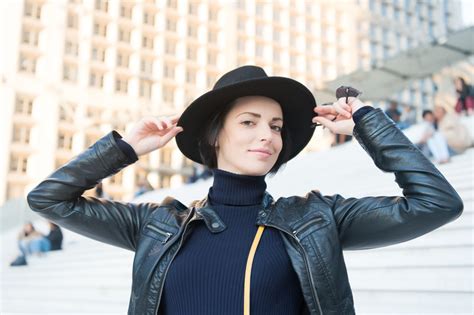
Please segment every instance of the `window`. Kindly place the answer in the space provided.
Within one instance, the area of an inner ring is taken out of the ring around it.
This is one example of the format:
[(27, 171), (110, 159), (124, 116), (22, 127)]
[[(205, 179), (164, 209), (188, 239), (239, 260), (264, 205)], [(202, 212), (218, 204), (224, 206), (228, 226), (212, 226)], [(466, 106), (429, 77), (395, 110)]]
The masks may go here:
[(187, 59), (193, 61), (197, 61), (197, 48), (192, 46), (188, 46), (187, 49)]
[(130, 54), (126, 52), (120, 51), (118, 51), (117, 54), (117, 66), (120, 67), (128, 67), (129, 64)]
[(217, 8), (210, 8), (208, 14), (210, 22), (211, 21), (216, 21), (218, 20), (218, 16), (219, 12)]
[(164, 66), (164, 77), (172, 79), (174, 79), (175, 75), (175, 67), (174, 65), (166, 64)]
[(209, 42), (212, 43), (217, 43), (218, 35), (217, 31), (211, 30), (208, 34), (209, 38)]
[(165, 43), (165, 52), (166, 54), (170, 54), (174, 55), (176, 51), (176, 42), (171, 40), (166, 40)]
[(166, 175), (160, 174), (160, 188), (166, 188), (170, 187), (171, 177), (170, 175)]
[(94, 35), (105, 37), (106, 35), (107, 27), (106, 23), (96, 21), (95, 23), (94, 21), (93, 31)]
[(91, 72), (89, 78), (89, 85), (92, 87), (101, 88), (103, 87), (104, 75), (103, 73), (96, 70), (91, 70)]
[(78, 56), (79, 46), (78, 48), (78, 43), (69, 39), (66, 39), (65, 44), (65, 54), (68, 55), (74, 56)]
[(19, 114), (30, 115), (32, 114), (33, 110), (33, 97), (25, 95), (18, 95), (16, 96), (15, 105), (15, 113)]
[(167, 3), (167, 7), (175, 9), (177, 8), (177, 0), (168, 0)]
[(122, 42), (130, 42), (131, 37), (131, 33), (130, 29), (128, 29), (120, 27), (119, 29), (118, 36), (118, 40)]
[(258, 2), (256, 5), (256, 15), (261, 16), (263, 15), (264, 11), (264, 3)]
[(70, 122), (74, 122), (75, 108), (76, 107), (75, 104), (71, 103), (64, 103), (59, 106), (59, 121)]
[(18, 71), (23, 71), (29, 73), (35, 73), (36, 69), (37, 62), (37, 58), (36, 56), (25, 54), (27, 53), (20, 52), (18, 69), (20, 70)]
[(186, 72), (186, 82), (189, 84), (195, 84), (196, 82), (196, 70), (192, 69), (187, 69)]
[(27, 172), (28, 162), (28, 157), (24, 155), (16, 154), (12, 153), (10, 156), (10, 170), (11, 172), (20, 173), (25, 173)]
[(123, 93), (127, 93), (128, 89), (128, 79), (121, 77), (117, 77), (116, 80), (115, 90), (118, 92)]
[(276, 8), (274, 8), (273, 13), (273, 20), (276, 21), (280, 21), (281, 17), (280, 12), (280, 10)]
[(262, 37), (263, 37), (264, 33), (264, 25), (261, 23), (257, 23), (256, 26), (256, 35)]
[(108, 0), (95, 0), (95, 9), (101, 11), (107, 12), (108, 10)]
[(105, 49), (106, 48), (93, 46), (91, 50), (91, 58), (92, 60), (104, 62), (105, 60)]
[(167, 30), (172, 32), (176, 32), (177, 28), (177, 22), (176, 20), (171, 18), (167, 18), (166, 21), (166, 28)]
[(129, 5), (124, 5), (123, 3), (120, 7), (120, 15), (121, 17), (129, 19), (132, 18), (132, 13), (133, 7)]
[(146, 10), (143, 14), (143, 23), (149, 25), (153, 26), (155, 23), (155, 14), (150, 12), (146, 12)]
[(141, 72), (144, 73), (149, 74), (151, 75), (153, 71), (153, 60), (154, 59), (150, 58), (143, 57), (141, 61)]
[(164, 86), (163, 89), (163, 99), (164, 101), (169, 103), (173, 103), (174, 99), (174, 88), (169, 86)]
[(208, 64), (212, 65), (216, 65), (217, 63), (217, 52), (213, 51), (208, 51)]
[(30, 17), (37, 19), (40, 19), (41, 15), (42, 6), (41, 4), (31, 0), (26, 0), (25, 3), (24, 11), (24, 15)]
[(238, 45), (238, 51), (241, 52), (245, 52), (246, 45), (245, 43), (245, 39), (241, 38), (238, 38), (237, 47)]
[(282, 39), (281, 32), (281, 31), (277, 29), (274, 29), (273, 33), (273, 37), (274, 41), (278, 41), (276, 42), (280, 41), (281, 37)]
[(279, 50), (275, 49), (273, 51), (273, 60), (277, 62), (280, 62), (281, 60), (281, 55)]
[(67, 63), (65, 62), (63, 66), (63, 79), (67, 81), (76, 82), (77, 80), (77, 75), (78, 69), (76, 64), (71, 63)]
[(73, 138), (72, 134), (69, 133), (62, 130), (59, 130), (58, 132), (57, 145), (58, 149), (71, 150), (72, 150), (72, 146)]
[(139, 89), (139, 96), (142, 97), (147, 98), (147, 99), (151, 98), (152, 86), (152, 82), (148, 80), (142, 80), (144, 79), (140, 80)]
[(259, 57), (263, 57), (264, 53), (264, 48), (263, 44), (259, 43), (256, 43), (256, 56)]
[(87, 148), (89, 147), (97, 141), (100, 137), (94, 134), (86, 134), (85, 137), (85, 147)]
[(67, 27), (72, 29), (76, 29), (76, 31), (79, 27), (79, 20), (78, 15), (72, 12), (68, 12), (67, 19)]
[(197, 37), (197, 27), (198, 27), (197, 25), (189, 24), (188, 27), (188, 36), (191, 37)]
[(238, 20), (238, 24), (237, 26), (239, 30), (244, 31), (245, 31), (246, 27), (246, 20), (242, 18), (239, 18)]
[(13, 127), (12, 138), (12, 142), (14, 143), (29, 144), (30, 142), (30, 137), (31, 129), (29, 126), (25, 126), (16, 124), (15, 123)]
[(150, 34), (144, 34), (142, 38), (142, 47), (144, 48), (153, 49), (153, 46), (154, 36)]
[(216, 76), (209, 73), (207, 75), (206, 81), (208, 82), (206, 82), (208, 87), (212, 87), (215, 83), (217, 79), (216, 80)]
[(38, 46), (39, 38), (39, 31), (31, 29), (24, 29), (22, 32), (22, 43), (31, 45), (32, 46)]
[(190, 2), (189, 5), (188, 9), (188, 13), (191, 15), (197, 15), (198, 13), (198, 9), (199, 3), (195, 2)]
[(172, 161), (172, 157), (173, 149), (169, 147), (164, 147), (159, 150), (160, 154), (160, 164), (168, 166), (171, 166)]

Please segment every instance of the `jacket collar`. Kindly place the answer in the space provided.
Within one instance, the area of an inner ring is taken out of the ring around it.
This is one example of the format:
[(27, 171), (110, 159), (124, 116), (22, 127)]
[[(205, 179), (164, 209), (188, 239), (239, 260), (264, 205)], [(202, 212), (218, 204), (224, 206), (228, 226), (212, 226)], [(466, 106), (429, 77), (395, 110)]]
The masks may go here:
[[(203, 199), (195, 202), (191, 205), (193, 211), (195, 210), (192, 220), (204, 220), (207, 227), (212, 233), (218, 233), (224, 231), (227, 227), (217, 214), (211, 207), (208, 202), (207, 197)], [(262, 202), (262, 209), (258, 213), (256, 224), (263, 225), (267, 222), (273, 208), (272, 206), (274, 203), (273, 197), (267, 192), (265, 192)]]

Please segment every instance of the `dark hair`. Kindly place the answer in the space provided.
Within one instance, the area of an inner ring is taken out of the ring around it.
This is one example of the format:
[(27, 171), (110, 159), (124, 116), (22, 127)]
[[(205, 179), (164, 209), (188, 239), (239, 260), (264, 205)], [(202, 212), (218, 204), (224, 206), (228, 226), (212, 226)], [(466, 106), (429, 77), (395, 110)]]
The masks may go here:
[(431, 114), (433, 115), (433, 112), (430, 110), (423, 110), (422, 114), (422, 118), (425, 118), (426, 115)]
[[(216, 147), (215, 145), (219, 134), (222, 129), (227, 115), (236, 103), (236, 99), (224, 106), (207, 121), (206, 126), (203, 131), (199, 136), (199, 141), (198, 143), (200, 156), (204, 165), (211, 169), (217, 168), (217, 160)], [(280, 168), (289, 160), (291, 152), (291, 139), (290, 134), (283, 123), (283, 126), (281, 132), (283, 146), (278, 158), (274, 165), (268, 173), (272, 175), (276, 174)]]

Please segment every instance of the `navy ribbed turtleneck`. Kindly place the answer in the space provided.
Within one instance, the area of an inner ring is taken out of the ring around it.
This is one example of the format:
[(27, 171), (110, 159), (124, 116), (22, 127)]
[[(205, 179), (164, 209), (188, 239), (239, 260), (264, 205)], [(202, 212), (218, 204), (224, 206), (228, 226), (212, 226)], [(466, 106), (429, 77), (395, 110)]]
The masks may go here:
[[(226, 225), (226, 229), (218, 233), (212, 233), (202, 221), (192, 223), (191, 235), (187, 238), (170, 266), (165, 282), (160, 310), (160, 314), (168, 315), (187, 314), (230, 314), (243, 314), (243, 294), (245, 269), (248, 255), (257, 230), (256, 221), (266, 187), (265, 176), (240, 175), (221, 170), (213, 170), (214, 182), (208, 193), (209, 205)], [(251, 314), (300, 314), (304, 306), (304, 302), (298, 279), (284, 246), (281, 236), (277, 230), (267, 226), (261, 239), (254, 258), (251, 279)]]

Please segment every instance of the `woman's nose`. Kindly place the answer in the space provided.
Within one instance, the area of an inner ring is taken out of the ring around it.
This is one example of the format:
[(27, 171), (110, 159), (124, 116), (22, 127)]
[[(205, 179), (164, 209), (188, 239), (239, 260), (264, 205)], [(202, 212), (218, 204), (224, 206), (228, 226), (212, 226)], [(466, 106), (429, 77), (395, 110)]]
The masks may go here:
[(262, 126), (264, 127), (260, 128), (260, 140), (263, 141), (270, 141), (271, 143), (272, 137), (272, 131), (270, 126)]

